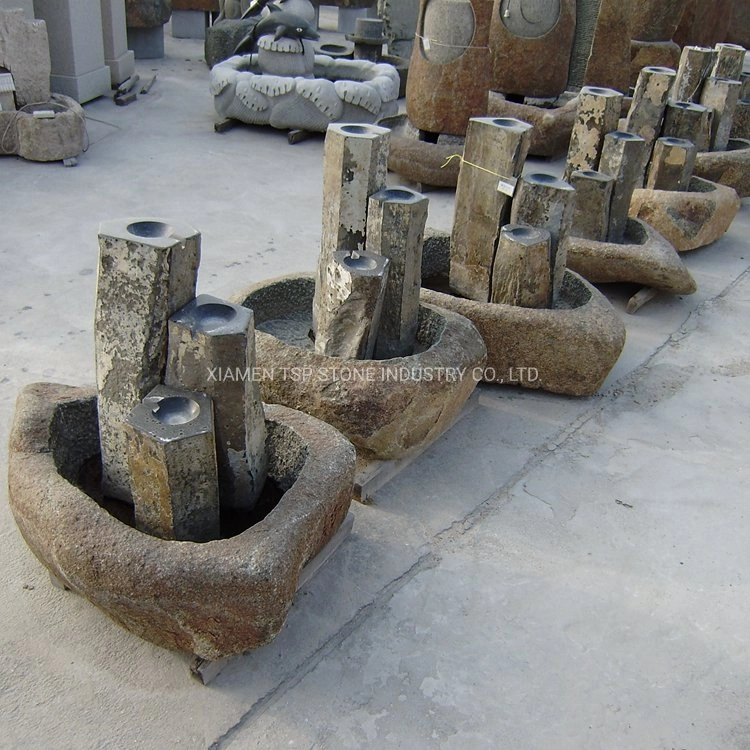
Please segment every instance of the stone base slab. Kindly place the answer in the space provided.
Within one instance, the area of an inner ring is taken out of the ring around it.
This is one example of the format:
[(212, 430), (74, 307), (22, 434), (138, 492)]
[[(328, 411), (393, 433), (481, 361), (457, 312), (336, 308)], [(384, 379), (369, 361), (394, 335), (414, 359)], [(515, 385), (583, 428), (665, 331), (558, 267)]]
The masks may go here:
[(268, 431), (269, 472), (284, 494), (265, 518), (236, 536), (204, 543), (167, 541), (144, 534), (114, 517), (81, 489), (77, 482), (84, 464), (97, 455), (98, 439), (94, 390), (39, 382), (24, 389), (19, 396), (11, 434), (9, 454), (9, 502), (20, 531), (35, 555), (66, 587), (86, 597), (124, 627), (157, 645), (212, 660), (244, 652), (270, 642), (282, 628), (304, 566), (324, 548), (346, 517), (352, 499), (355, 455), (352, 445), (333, 428), (305, 414), (275, 405), (265, 405)]

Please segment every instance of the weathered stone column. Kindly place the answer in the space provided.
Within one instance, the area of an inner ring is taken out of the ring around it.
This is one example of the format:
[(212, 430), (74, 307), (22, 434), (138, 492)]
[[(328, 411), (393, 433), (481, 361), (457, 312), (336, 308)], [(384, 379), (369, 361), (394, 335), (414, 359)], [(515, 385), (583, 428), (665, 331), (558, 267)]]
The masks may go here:
[(660, 137), (655, 144), (645, 185), (646, 189), (680, 191), (687, 190), (695, 165), (697, 150), (693, 142), (688, 140), (669, 137)]
[(551, 308), (553, 292), (552, 286), (553, 264), (551, 253), (551, 236), (547, 229), (515, 224), (508, 224), (503, 227), (500, 233), (497, 252), (493, 266), (491, 302), (533, 308)]
[(552, 306), (558, 301), (566, 268), (566, 258), (564, 238), (570, 231), (574, 206), (575, 190), (568, 182), (547, 174), (537, 173), (524, 175), (519, 180), (518, 188), (514, 198), (511, 213), (511, 224), (525, 224), (533, 227), (546, 229), (550, 235), (550, 260), (552, 276)]
[(615, 178), (602, 172), (590, 170), (574, 171), (569, 181), (575, 189), (574, 208), (570, 232), (572, 236), (599, 241), (606, 241), (608, 235), (610, 215), (610, 205), (615, 182)]
[(680, 61), (671, 93), (671, 100), (685, 102), (698, 101), (704, 79), (707, 77), (714, 63), (714, 50), (708, 47), (692, 46), (685, 46), (682, 50)]
[(263, 487), (266, 477), (267, 461), (265, 449), (266, 431), (259, 382), (254, 376), (256, 368), (253, 311), (208, 295), (201, 295), (171, 316), (169, 323), (169, 342), (165, 384), (201, 392), (211, 397), (214, 407), (217, 457), (222, 510), (248, 511), (253, 507)]
[(99, 229), (100, 254), (94, 327), (99, 421), (103, 468), (103, 489), (105, 494), (120, 499), (130, 499), (124, 426), (131, 410), (161, 381), (166, 362), (169, 317), (194, 298), (200, 254), (200, 234), (191, 227), (144, 218), (134, 220), (103, 222)]
[(743, 70), (746, 51), (745, 48), (739, 45), (726, 43), (720, 43), (715, 45), (715, 61), (710, 73), (710, 77), (715, 78), (724, 78), (734, 80), (739, 80)]
[(622, 106), (623, 94), (613, 89), (585, 86), (580, 90), (576, 121), (572, 131), (568, 153), (565, 179), (569, 180), (572, 173), (577, 170), (597, 170), (603, 141), (606, 133), (617, 130)]
[(213, 410), (210, 398), (204, 394), (160, 385), (153, 389), (132, 411), (127, 420), (127, 458), (131, 477), (136, 526), (141, 531), (164, 539), (202, 542), (218, 539), (220, 535), (219, 494), (214, 439)]
[(382, 256), (364, 253), (335, 252), (328, 267), (321, 295), (316, 301), (316, 313), (318, 328), (315, 340), (315, 351), (319, 354), (346, 359), (372, 359), (379, 327), (388, 270), (389, 260)]
[(711, 134), (711, 125), (713, 118), (713, 110), (700, 104), (683, 101), (674, 101), (667, 104), (662, 132), (664, 136), (692, 140), (698, 151), (706, 151), (710, 150)]
[(615, 243), (622, 242), (628, 218), (628, 212), (634, 189), (643, 185), (643, 174), (648, 148), (645, 140), (639, 136), (628, 132), (616, 131), (606, 135), (600, 161), (600, 171), (615, 178), (610, 209), (610, 222), (607, 240)]
[(459, 295), (487, 303), (490, 295), (490, 278), (500, 227), (507, 222), (516, 181), (523, 168), (530, 144), (532, 125), (512, 118), (480, 118), (470, 118), (456, 190), (454, 223), (451, 240), (450, 286)]
[(388, 270), (380, 324), (375, 347), (375, 359), (386, 359), (411, 355), (414, 351), (418, 323), (421, 280), (422, 245), (428, 209), (428, 199), (420, 193), (402, 187), (385, 189), (371, 196), (369, 201), (366, 248), (368, 253), (381, 255), (390, 261)]
[[(329, 265), (335, 252), (360, 252), (364, 251), (368, 202), (369, 196), (386, 186), (389, 133), (388, 129), (372, 125), (332, 124), (327, 127), (324, 147), (321, 249), (318, 264), (315, 299), (322, 293), (322, 285)], [(317, 327), (314, 304), (313, 329)]]
[(647, 66), (642, 69), (637, 82), (631, 106), (627, 116), (624, 130), (642, 137), (646, 143), (642, 168), (644, 173), (655, 141), (661, 133), (662, 123), (670, 92), (676, 73), (673, 69), (655, 66)]
[(728, 144), (734, 115), (742, 86), (739, 80), (734, 80), (710, 77), (705, 81), (701, 96), (701, 104), (714, 110), (711, 126), (711, 134), (710, 151), (725, 151)]

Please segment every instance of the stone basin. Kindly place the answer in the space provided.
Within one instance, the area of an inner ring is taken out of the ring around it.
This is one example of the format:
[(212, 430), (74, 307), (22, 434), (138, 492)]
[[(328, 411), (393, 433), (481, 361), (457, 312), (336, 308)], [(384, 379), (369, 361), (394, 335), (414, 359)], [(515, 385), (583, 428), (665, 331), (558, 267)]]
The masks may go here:
[(433, 231), (425, 243), (424, 250), (422, 301), (460, 314), (472, 321), (484, 339), (488, 351), (484, 382), (535, 389), (576, 396), (590, 396), (598, 390), (618, 359), (625, 342), (625, 326), (606, 298), (581, 277), (569, 270), (565, 273), (559, 305), (553, 309), (538, 309), (464, 299), (448, 292), (448, 257), (449, 235)]
[(649, 224), (639, 219), (630, 217), (627, 223), (623, 243), (600, 241), (570, 236), (566, 237), (567, 263), (569, 267), (590, 281), (596, 283), (625, 282), (636, 283), (676, 294), (690, 294), (696, 291), (696, 283), (671, 243)]
[(733, 188), (741, 199), (750, 196), (750, 140), (738, 138), (731, 138), (726, 151), (717, 151), (701, 152), (697, 153), (694, 175)]
[(333, 428), (305, 414), (278, 405), (265, 405), (268, 436), (269, 474), (283, 495), (263, 519), (234, 536), (204, 543), (165, 540), (142, 533), (113, 515), (83, 489), (86, 467), (95, 462), (99, 449), (95, 390), (39, 382), (24, 389), (18, 399), (9, 448), (9, 502), (23, 538), (42, 563), (70, 589), (81, 594), (130, 631), (158, 645), (211, 660), (240, 653), (270, 642), (280, 630), (290, 607), (302, 568), (326, 545), (345, 518), (352, 498), (355, 454), (351, 444)]
[(677, 191), (638, 189), (634, 191), (630, 207), (630, 214), (642, 220), (655, 229), (679, 252), (689, 251), (709, 244), (717, 240), (725, 234), (739, 210), (741, 202), (734, 188), (693, 176), (686, 191)]
[(253, 309), (256, 329), (256, 362), (262, 370), (261, 391), (264, 401), (282, 404), (305, 411), (335, 426), (354, 443), (361, 459), (392, 459), (399, 458), (430, 443), (451, 426), (477, 383), (477, 374), (483, 369), (486, 353), (484, 343), (473, 324), (455, 313), (421, 304), (417, 336), (418, 351), (411, 356), (382, 360), (355, 360), (324, 356), (315, 352), (308, 337), (315, 284), (313, 275), (299, 274), (272, 279), (253, 286), (236, 296), (233, 301)]
[[(331, 122), (372, 123), (396, 112), (400, 83), (399, 73), (392, 65), (361, 60), (351, 60), (321, 55), (313, 55), (313, 77), (294, 74), (287, 76), (263, 73), (258, 54), (234, 56), (215, 65), (211, 70), (210, 89), (218, 115), (252, 124), (267, 125), (283, 129), (301, 129), (324, 132)], [(301, 54), (304, 47), (312, 50), (312, 46), (296, 40), (280, 39), (277, 45), (299, 44)], [(301, 59), (305, 55), (292, 54), (287, 57)]]

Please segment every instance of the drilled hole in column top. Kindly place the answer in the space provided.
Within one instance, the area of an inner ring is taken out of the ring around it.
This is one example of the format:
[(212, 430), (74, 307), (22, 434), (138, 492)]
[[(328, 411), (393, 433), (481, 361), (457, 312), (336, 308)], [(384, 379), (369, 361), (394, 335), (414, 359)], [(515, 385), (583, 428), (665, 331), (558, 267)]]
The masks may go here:
[(131, 234), (140, 237), (148, 238), (167, 237), (171, 235), (173, 231), (171, 226), (163, 222), (155, 221), (142, 221), (132, 223), (127, 226), (127, 231)]
[(187, 397), (177, 396), (172, 396), (161, 399), (152, 411), (154, 418), (162, 424), (169, 425), (177, 425), (186, 424), (196, 419), (200, 413), (200, 407), (199, 403), (192, 399)]
[(342, 132), (349, 134), (358, 135), (370, 134), (372, 132), (371, 129), (366, 126), (360, 125), (345, 125), (340, 128)]
[(211, 330), (225, 325), (234, 319), (237, 314), (237, 310), (230, 305), (219, 303), (207, 303), (197, 307), (195, 311), (196, 322), (202, 330)]
[(343, 263), (346, 267), (358, 270), (372, 270), (377, 267), (377, 263), (375, 259), (365, 256), (359, 255), (356, 257), (348, 256), (343, 259)]
[(389, 188), (380, 192), (380, 197), (384, 200), (396, 202), (410, 202), (415, 200), (417, 196), (410, 191), (403, 189), (393, 188)]

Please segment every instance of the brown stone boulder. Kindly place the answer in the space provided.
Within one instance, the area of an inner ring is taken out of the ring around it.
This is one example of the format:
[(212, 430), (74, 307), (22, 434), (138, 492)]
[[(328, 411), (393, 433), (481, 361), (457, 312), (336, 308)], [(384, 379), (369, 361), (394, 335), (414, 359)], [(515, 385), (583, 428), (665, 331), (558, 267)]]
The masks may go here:
[[(728, 41), (729, 28), (732, 20), (732, 11), (735, 0), (713, 0), (709, 3), (705, 0), (687, 0), (685, 10), (672, 39), (682, 47), (689, 45), (711, 47), (720, 42)], [(737, 0), (742, 4), (746, 0)]]
[(649, 66), (672, 68), (676, 69), (680, 61), (681, 48), (673, 41), (653, 42), (634, 40), (631, 43), (630, 85), (635, 87), (642, 68)]
[(404, 135), (391, 134), (389, 144), (388, 169), (409, 180), (417, 183), (443, 187), (456, 187), (461, 162), (460, 158), (454, 158), (456, 154), (462, 155), (463, 146), (459, 145), (432, 143)]
[(566, 237), (567, 259), (568, 267), (595, 283), (622, 282), (632, 282), (677, 294), (689, 294), (696, 291), (695, 281), (679, 257), (673, 246), (654, 229), (642, 221), (630, 218), (628, 222), (623, 243), (605, 242), (570, 236)]
[(125, 0), (126, 14), (126, 26), (129, 28), (150, 28), (164, 25), (170, 19), (172, 11), (172, 4), (171, 0)]
[(724, 235), (740, 208), (740, 200), (734, 188), (693, 177), (687, 191), (677, 191), (638, 189), (634, 191), (630, 207), (630, 215), (639, 218), (655, 229), (680, 253), (710, 244)]
[(261, 390), (264, 401), (282, 404), (305, 411), (333, 425), (353, 442), (361, 458), (396, 459), (430, 443), (451, 426), (476, 385), (473, 370), (483, 367), (486, 351), (479, 333), (469, 321), (454, 313), (421, 304), (417, 336), (418, 350), (414, 355), (384, 360), (364, 360), (344, 359), (317, 354), (306, 339), (310, 328), (314, 283), (313, 275), (293, 275), (262, 282), (237, 295), (234, 301), (253, 309), (256, 329), (256, 360), (262, 371)]
[(696, 158), (696, 163), (694, 171), (695, 176), (734, 188), (741, 199), (750, 196), (750, 140), (731, 138), (726, 151), (699, 152)]
[(345, 518), (352, 498), (355, 455), (351, 444), (334, 429), (307, 415), (274, 405), (266, 405), (270, 475), (284, 494), (264, 519), (235, 536), (205, 543), (170, 541), (146, 535), (114, 517), (81, 488), (81, 475), (99, 451), (94, 390), (44, 383), (28, 386), (19, 396), (10, 440), (9, 459), (9, 502), (19, 529), (35, 555), (67, 587), (84, 596), (128, 630), (160, 646), (214, 659), (240, 653), (268, 643), (280, 631), (292, 602), (302, 567), (324, 547)]
[(731, 43), (738, 44), (746, 48), (750, 48), (750, 4), (745, 0), (733, 0), (731, 18), (725, 41)]

